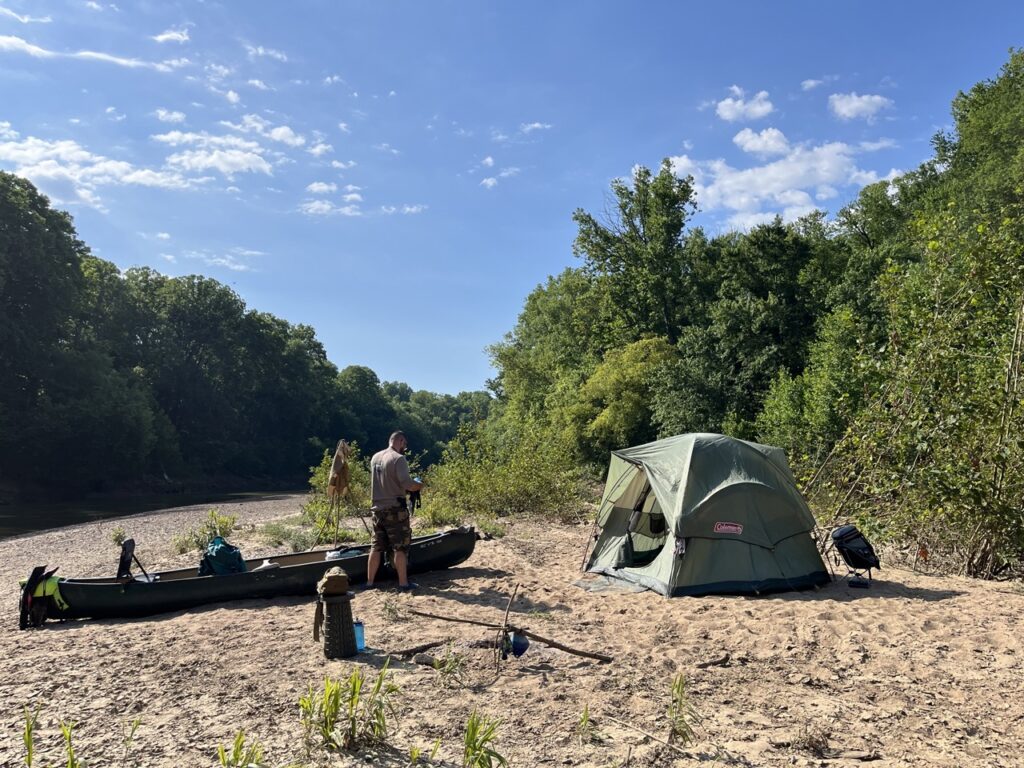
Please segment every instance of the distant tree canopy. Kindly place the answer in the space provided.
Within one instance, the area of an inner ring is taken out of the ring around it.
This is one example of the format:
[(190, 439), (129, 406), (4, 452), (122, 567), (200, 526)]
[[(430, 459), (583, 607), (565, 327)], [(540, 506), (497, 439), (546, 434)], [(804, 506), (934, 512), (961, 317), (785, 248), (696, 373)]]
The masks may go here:
[(998, 77), (957, 96), (953, 103), (954, 130), (934, 138), (935, 158), (893, 181), (869, 185), (830, 222), (819, 212), (792, 223), (776, 221), (712, 238), (688, 225), (694, 206), (692, 180), (675, 176), (667, 159), (656, 174), (643, 167), (612, 185), (606, 221), (577, 210), (575, 252), (584, 262), (539, 286), (528, 296), (514, 329), (490, 350), (497, 374), (490, 386), (499, 399), (484, 433), (492, 446), (530, 422), (561, 448), (567, 462), (602, 463), (608, 449), (682, 432), (711, 431), (783, 446), (822, 522), (856, 519), (871, 532), (916, 550), (923, 544), (966, 573), (988, 576), (1021, 567), (1024, 548), (1024, 411), (1021, 362), (1024, 346), (1024, 53), (1016, 51)]
[(385, 445), (389, 432), (402, 427), (427, 465), (437, 460), (464, 420), (485, 417), (492, 399), (484, 392), (438, 395), (395, 382), (382, 384), (370, 369), (357, 365), (337, 371), (312, 329), (247, 308), (239, 296), (218, 281), (198, 276), (171, 278), (142, 267), (120, 272), (114, 264), (94, 257), (77, 236), (68, 214), (54, 210), (29, 181), (0, 171), (0, 481), (13, 487), (41, 484), (69, 493), (155, 478), (254, 477), (298, 482), (339, 437), (355, 440), (369, 452)]

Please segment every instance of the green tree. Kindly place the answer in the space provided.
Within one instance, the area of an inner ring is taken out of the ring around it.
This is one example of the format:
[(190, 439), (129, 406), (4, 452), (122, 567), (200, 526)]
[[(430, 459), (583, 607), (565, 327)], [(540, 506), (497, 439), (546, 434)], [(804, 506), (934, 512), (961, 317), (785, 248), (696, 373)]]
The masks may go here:
[(620, 179), (613, 181), (614, 208), (608, 221), (603, 223), (579, 208), (573, 217), (579, 228), (573, 251), (583, 258), (589, 272), (609, 277), (612, 299), (638, 336), (662, 336), (675, 344), (680, 329), (685, 323), (692, 285), (688, 279), (689, 267), (685, 261), (683, 243), (685, 225), (696, 209), (692, 179), (676, 177), (669, 160), (665, 159), (657, 176), (643, 166), (635, 170), (630, 184)]

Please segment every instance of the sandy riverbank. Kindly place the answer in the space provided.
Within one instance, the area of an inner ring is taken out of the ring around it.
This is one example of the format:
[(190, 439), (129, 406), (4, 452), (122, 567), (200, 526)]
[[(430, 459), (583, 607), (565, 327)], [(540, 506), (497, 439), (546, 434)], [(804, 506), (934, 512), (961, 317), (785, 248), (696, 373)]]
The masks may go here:
[[(523, 585), (512, 609), (516, 622), (574, 646), (611, 654), (616, 663), (605, 666), (534, 644), (523, 658), (506, 662), (496, 680), (491, 651), (467, 649), (466, 686), (442, 688), (433, 669), (393, 662), (402, 720), (391, 741), (400, 752), (441, 739), (444, 765), (460, 765), (462, 728), (473, 707), (502, 718), (498, 746), (514, 766), (620, 766), (664, 766), (691, 762), (607, 716), (663, 737), (671, 676), (682, 671), (688, 678), (692, 704), (704, 719), (700, 742), (688, 751), (696, 758), (725, 765), (1024, 766), (1024, 591), (1018, 586), (932, 576), (886, 568), (871, 590), (853, 590), (838, 582), (817, 591), (752, 598), (663, 598), (655, 594), (592, 593), (573, 586), (587, 531), (577, 527), (550, 527), (531, 522), (513, 525), (504, 539), (479, 542), (473, 558), (461, 568), (420, 577), (422, 591), (414, 596), (381, 591), (359, 595), (355, 604), (372, 650), (358, 661), (378, 669), (389, 651), (448, 636), (458, 641), (485, 638), (489, 631), (429, 620), (393, 618), (404, 607), (470, 618), (499, 620), (514, 583)], [(170, 538), (204, 519), (208, 507), (197, 505), (0, 541), (0, 582), (6, 585), (0, 615), (0, 766), (21, 765), (21, 705), (42, 702), (37, 765), (61, 762), (59, 719), (76, 721), (76, 749), (89, 766), (120, 765), (122, 723), (141, 716), (134, 757), (140, 766), (208, 766), (216, 763), (216, 748), (242, 728), (265, 744), (268, 766), (303, 762), (297, 701), (309, 684), (349, 674), (351, 662), (327, 661), (311, 635), (313, 608), (310, 600), (246, 601), (139, 620), (52, 624), (35, 633), (17, 631), (17, 582), (37, 563), (59, 564), (64, 575), (108, 575), (118, 556), (109, 534), (120, 525), (135, 539), (145, 566), (156, 569), (192, 564), (198, 556), (172, 554)], [(301, 495), (220, 505), (247, 527), (298, 513)], [(602, 741), (581, 747), (573, 731), (586, 704)], [(270, 550), (245, 531), (234, 537), (248, 555)], [(366, 759), (340, 756), (312, 765), (366, 765)], [(380, 764), (406, 765), (396, 754), (378, 759)], [(823, 758), (809, 749), (814, 740), (828, 749)]]

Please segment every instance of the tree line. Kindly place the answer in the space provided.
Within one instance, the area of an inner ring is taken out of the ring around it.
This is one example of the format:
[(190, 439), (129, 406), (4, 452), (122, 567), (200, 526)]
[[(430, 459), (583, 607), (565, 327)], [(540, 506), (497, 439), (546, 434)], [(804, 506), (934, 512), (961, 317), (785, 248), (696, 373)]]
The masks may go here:
[(514, 329), (490, 349), (497, 375), (490, 384), (498, 403), (474, 437), (478, 448), (452, 457), (470, 466), (467, 456), (496, 455), (507, 465), (521, 460), (522, 434), (539, 435), (528, 445), (559, 445), (566, 462), (555, 473), (580, 463), (598, 468), (612, 449), (683, 432), (719, 432), (784, 447), (822, 524), (854, 519), (872, 533), (973, 575), (994, 576), (1020, 564), (1024, 548), (1024, 458), (1021, 366), (1024, 320), (1024, 53), (1017, 51), (996, 77), (956, 96), (952, 106), (954, 129), (933, 137), (934, 157), (906, 175), (869, 185), (831, 221), (820, 211), (789, 224), (779, 220), (713, 238), (691, 223), (696, 206), (692, 179), (676, 177), (669, 162), (614, 182), (604, 217), (576, 210), (578, 266), (551, 277), (528, 296)]
[(381, 382), (370, 368), (352, 365), (339, 371), (328, 359), (313, 329), (249, 308), (231, 288), (202, 276), (169, 277), (147, 268), (120, 270), (112, 263), (96, 257), (77, 236), (70, 215), (57, 209), (27, 180), (0, 171), (0, 486), (9, 493), (40, 486), (60, 495), (130, 486), (155, 487), (230, 478), (262, 478), (272, 482), (299, 482), (340, 437), (355, 441), (368, 450), (385, 445), (388, 434), (400, 423), (427, 465), (439, 459), (442, 449), (464, 420), (486, 416), (492, 398), (484, 392), (465, 392), (455, 396), (414, 390), (402, 382)]

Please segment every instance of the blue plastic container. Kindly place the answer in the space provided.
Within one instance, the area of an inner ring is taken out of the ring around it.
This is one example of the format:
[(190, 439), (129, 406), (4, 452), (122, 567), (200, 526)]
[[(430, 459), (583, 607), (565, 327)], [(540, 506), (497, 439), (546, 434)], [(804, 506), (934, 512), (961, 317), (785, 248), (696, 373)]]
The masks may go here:
[(361, 652), (365, 650), (365, 644), (364, 625), (360, 620), (353, 621), (356, 648), (357, 652)]

